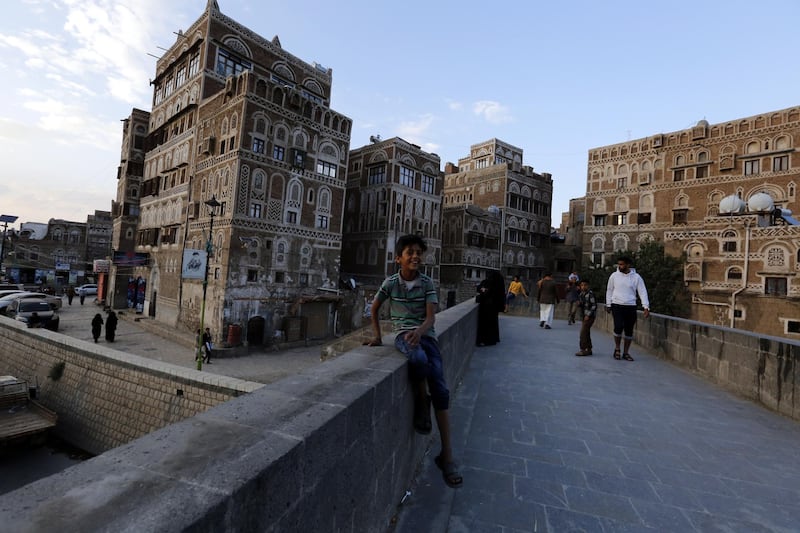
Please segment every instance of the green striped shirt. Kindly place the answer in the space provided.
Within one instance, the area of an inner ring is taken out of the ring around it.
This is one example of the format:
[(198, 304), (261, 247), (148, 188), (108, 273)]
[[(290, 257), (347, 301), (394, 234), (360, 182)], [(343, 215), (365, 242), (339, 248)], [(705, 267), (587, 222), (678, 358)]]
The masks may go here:
[[(434, 282), (431, 278), (421, 273), (413, 281), (413, 287), (408, 288), (407, 283), (397, 273), (388, 277), (382, 284), (375, 297), (380, 303), (390, 300), (390, 313), (394, 331), (399, 332), (413, 330), (422, 324), (426, 318), (427, 314), (426, 308), (429, 303), (438, 304), (438, 297)], [(433, 325), (424, 335), (436, 339), (436, 335)]]

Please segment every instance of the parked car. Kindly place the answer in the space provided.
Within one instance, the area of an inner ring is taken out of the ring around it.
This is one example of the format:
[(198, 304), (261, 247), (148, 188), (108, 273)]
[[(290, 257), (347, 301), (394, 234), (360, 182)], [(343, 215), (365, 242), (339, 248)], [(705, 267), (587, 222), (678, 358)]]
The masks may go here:
[(18, 293), (12, 293), (0, 298), (0, 312), (4, 312), (11, 302), (23, 298), (34, 299), (38, 299), (42, 300), (55, 309), (60, 309), (63, 303), (61, 297), (54, 296), (36, 292), (22, 292)]
[(76, 288), (75, 291), (78, 296), (84, 295), (85, 296), (93, 295), (97, 295), (98, 291), (98, 288), (96, 284), (85, 284)]
[(5, 312), (8, 317), (26, 324), (31, 328), (38, 327), (42, 327), (54, 331), (58, 331), (60, 320), (59, 316), (56, 310), (43, 299), (27, 298), (22, 298), (11, 301)]
[(16, 289), (2, 289), (4, 290), (0, 290), (0, 298), (4, 297), (11, 294), (18, 293), (27, 292), (22, 290)]

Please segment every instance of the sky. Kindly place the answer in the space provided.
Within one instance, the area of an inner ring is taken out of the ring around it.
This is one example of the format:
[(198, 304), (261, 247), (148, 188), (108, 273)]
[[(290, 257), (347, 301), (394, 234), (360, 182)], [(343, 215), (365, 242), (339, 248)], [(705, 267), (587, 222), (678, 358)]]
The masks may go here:
[[(284, 49), (307, 62), (317, 62), (333, 70), (331, 108), (353, 119), (351, 149), (368, 144), (370, 136), (400, 137), (440, 156), (443, 166), (469, 154), (469, 146), (495, 137), (524, 150), (523, 163), (553, 176), (552, 224), (557, 227), (571, 199), (585, 195), (588, 150), (592, 148), (688, 128), (703, 118), (712, 124), (800, 105), (800, 70), (795, 61), (800, 4), (797, 0), (672, 0), (665, 2), (575, 0), (571, 2), (439, 0), (397, 2), (352, 0), (343, 3), (318, 0), (218, 0), (220, 11), (269, 40), (277, 34)], [(175, 31), (187, 29), (204, 11), (207, 0), (6, 0), (0, 26), (0, 214), (19, 216), (18, 222), (46, 222), (52, 218), (83, 222), (96, 210), (110, 210), (116, 191), (122, 123), (134, 107), (150, 111), (156, 59), (176, 41)]]

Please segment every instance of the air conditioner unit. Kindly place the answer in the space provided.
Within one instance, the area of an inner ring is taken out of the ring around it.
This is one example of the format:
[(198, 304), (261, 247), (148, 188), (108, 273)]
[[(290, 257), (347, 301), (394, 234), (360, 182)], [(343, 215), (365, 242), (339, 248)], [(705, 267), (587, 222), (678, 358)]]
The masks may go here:
[(207, 137), (202, 140), (201, 147), (201, 153), (208, 154), (213, 153), (215, 146), (215, 137)]
[(661, 135), (657, 135), (652, 138), (652, 146), (655, 147), (661, 147), (663, 143), (663, 136)]
[(192, 219), (196, 218), (197, 204), (197, 202), (190, 202), (187, 207), (187, 213), (188, 219)]

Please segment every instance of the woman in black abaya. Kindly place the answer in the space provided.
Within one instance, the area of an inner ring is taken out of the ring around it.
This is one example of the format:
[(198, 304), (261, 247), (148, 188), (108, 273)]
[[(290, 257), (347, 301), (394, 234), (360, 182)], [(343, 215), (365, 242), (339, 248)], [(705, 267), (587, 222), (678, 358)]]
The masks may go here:
[(476, 299), (479, 305), (478, 313), (476, 342), (477, 346), (494, 345), (500, 341), (499, 332), (499, 314), (505, 308), (505, 285), (504, 280), (500, 273), (495, 271), (488, 274), (486, 278), (478, 285)]

